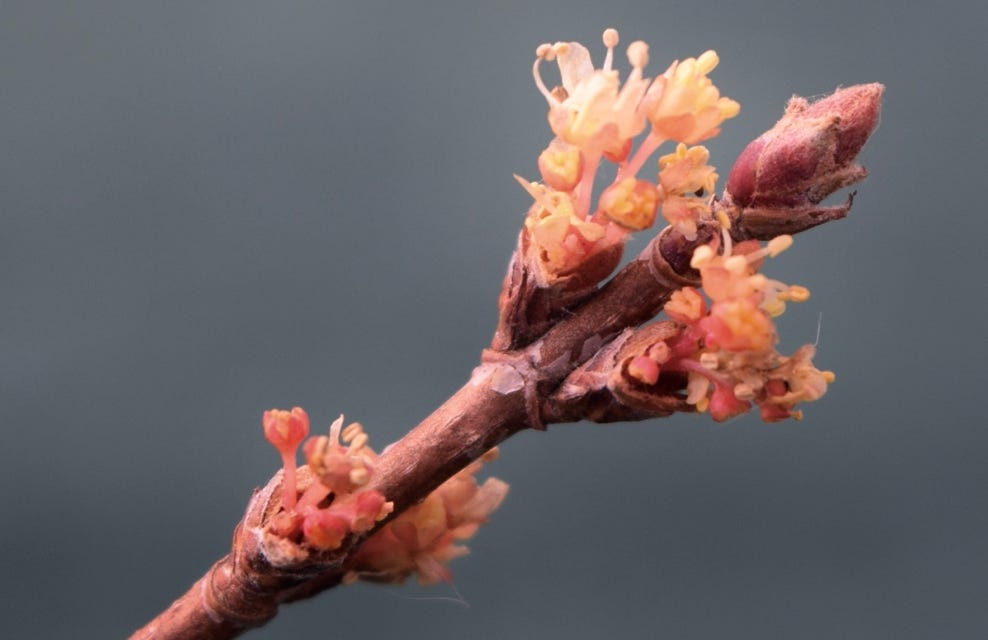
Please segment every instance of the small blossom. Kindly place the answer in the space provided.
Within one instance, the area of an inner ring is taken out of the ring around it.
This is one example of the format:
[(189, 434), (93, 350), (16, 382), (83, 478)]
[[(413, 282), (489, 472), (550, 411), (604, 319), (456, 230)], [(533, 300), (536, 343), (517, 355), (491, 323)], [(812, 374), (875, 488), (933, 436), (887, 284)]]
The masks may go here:
[(525, 250), (526, 257), (540, 286), (549, 287), (556, 281), (573, 273), (595, 256), (623, 243), (627, 232), (606, 220), (585, 220), (575, 214), (570, 195), (535, 183), (529, 183), (516, 176), (517, 181), (536, 199), (525, 220), (525, 232), (527, 239)]
[(718, 177), (714, 167), (707, 164), (709, 157), (709, 152), (704, 146), (687, 147), (685, 143), (680, 143), (675, 152), (661, 157), (658, 162), (660, 170), (658, 178), (663, 190), (667, 194), (682, 194), (701, 192), (706, 195), (712, 193)]
[(626, 178), (613, 184), (604, 191), (600, 198), (600, 209), (609, 218), (623, 227), (632, 230), (642, 230), (651, 226), (655, 222), (659, 193), (655, 185), (647, 181), (633, 178)]
[[(766, 277), (757, 271), (765, 257), (776, 255), (792, 244), (791, 236), (779, 236), (763, 247), (753, 241), (732, 246), (729, 235), (723, 231), (724, 251), (719, 255), (713, 246), (705, 245), (695, 250), (690, 266), (700, 271), (703, 290), (710, 299), (709, 307), (695, 288), (685, 288), (673, 294), (665, 306), (666, 314), (686, 326), (680, 335), (668, 345), (671, 356), (663, 365), (663, 371), (685, 371), (688, 375), (686, 401), (700, 411), (708, 411), (715, 420), (722, 421), (748, 411), (754, 403), (760, 407), (762, 419), (770, 422), (802, 415), (794, 408), (797, 403), (817, 400), (835, 378), (832, 373), (816, 369), (811, 361), (815, 349), (807, 344), (789, 358), (776, 351), (777, 334), (772, 318), (784, 309), (784, 300), (805, 300), (809, 293), (804, 287), (792, 287)], [(642, 372), (649, 373), (646, 364), (638, 363)]]
[(719, 59), (715, 51), (707, 51), (698, 58), (674, 62), (663, 75), (656, 78), (643, 100), (642, 107), (647, 113), (653, 128), (653, 134), (665, 139), (692, 144), (717, 135), (721, 123), (726, 119), (736, 116), (741, 108), (738, 103), (720, 95), (718, 90), (706, 75), (718, 65)]
[[(611, 68), (613, 49), (618, 42), (617, 31), (610, 29), (605, 32), (604, 41), (608, 51), (603, 67), (595, 70), (588, 50), (582, 44), (575, 42), (558, 42), (553, 45), (545, 44), (538, 48), (533, 73), (537, 86), (549, 104), (549, 122), (554, 133), (566, 142), (598, 154), (606, 151), (619, 154), (629, 140), (643, 131), (647, 120), (637, 107), (649, 85), (649, 80), (643, 77), (643, 68), (648, 63), (647, 45), (637, 41), (628, 47), (628, 56), (633, 69), (622, 87), (617, 72)], [(557, 61), (560, 71), (562, 88), (550, 92), (542, 80), (539, 67), (542, 60)]]
[[(420, 503), (408, 509), (367, 540), (358, 551), (351, 564), (358, 576), (377, 581), (400, 582), (413, 573), (417, 576), (420, 583), (427, 584), (449, 579), (448, 562), (467, 553), (467, 548), (456, 542), (472, 537), (479, 527), (499, 505), (507, 493), (508, 485), (492, 477), (479, 485), (473, 476), (481, 468), (482, 460), (473, 463), (441, 485)], [(497, 450), (492, 450), (484, 459), (492, 459)]]
[(556, 137), (540, 155), (538, 159), (538, 165), (542, 178), (546, 185), (555, 190), (565, 192), (572, 191), (580, 180), (582, 172), (582, 154), (578, 148)]
[(664, 219), (688, 240), (693, 240), (697, 237), (698, 221), (710, 215), (710, 203), (705, 199), (675, 195), (670, 195), (663, 200), (661, 212)]

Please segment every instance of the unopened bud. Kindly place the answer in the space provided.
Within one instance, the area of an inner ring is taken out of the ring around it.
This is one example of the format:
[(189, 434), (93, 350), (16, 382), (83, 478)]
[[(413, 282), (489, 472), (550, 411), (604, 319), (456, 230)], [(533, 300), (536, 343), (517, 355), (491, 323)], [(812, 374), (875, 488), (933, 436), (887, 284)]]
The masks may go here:
[(737, 159), (729, 175), (726, 190), (734, 203), (746, 208), (763, 207), (792, 208), (816, 204), (835, 191), (863, 179), (866, 175), (865, 168), (855, 163), (856, 156), (878, 124), (883, 86), (876, 83), (839, 89), (829, 96), (811, 104), (804, 98), (792, 97), (785, 114), (773, 128), (749, 144)]

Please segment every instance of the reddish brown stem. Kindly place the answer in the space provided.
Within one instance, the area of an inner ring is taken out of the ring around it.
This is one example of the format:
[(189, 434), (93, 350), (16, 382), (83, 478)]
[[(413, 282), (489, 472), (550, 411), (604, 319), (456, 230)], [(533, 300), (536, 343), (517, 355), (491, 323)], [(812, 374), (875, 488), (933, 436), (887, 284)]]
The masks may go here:
[[(655, 316), (675, 289), (696, 283), (696, 274), (688, 267), (695, 246), (709, 241), (720, 228), (711, 221), (701, 227), (694, 241), (668, 229), (598, 291), (590, 284), (570, 299), (545, 298), (532, 315), (524, 300), (531, 283), (514, 258), (506, 283), (494, 352), (488, 352), (468, 383), (405, 437), (380, 455), (369, 489), (377, 490), (395, 504), (391, 519), (425, 497), (439, 485), (494, 446), (523, 429), (543, 427), (542, 421), (568, 421), (580, 419), (638, 419), (677, 410), (675, 396), (654, 405), (649, 397), (636, 406), (590, 381), (586, 394), (559, 392), (561, 383), (625, 329), (636, 327)], [(235, 531), (231, 553), (219, 561), (173, 605), (133, 635), (132, 639), (227, 639), (266, 623), (276, 614), (280, 604), (306, 598), (341, 583), (354, 552), (368, 535), (347, 538), (341, 547), (330, 552), (317, 552), (284, 539), (265, 537), (265, 524), (281, 510), (281, 472), (261, 490), (256, 491)], [(774, 180), (779, 171), (771, 161), (784, 147), (763, 141), (748, 151), (731, 176), (743, 198), (733, 199), (729, 191), (717, 208), (731, 219), (734, 239), (766, 239), (778, 233), (795, 233), (846, 214), (848, 207), (816, 208), (819, 190), (782, 190)], [(810, 108), (798, 102), (776, 128), (788, 135), (799, 121), (825, 109), (831, 116), (820, 136), (828, 144), (816, 146), (827, 162), (813, 167), (824, 176), (827, 188), (846, 185), (863, 176), (863, 169), (845, 170), (877, 121), (880, 84), (844, 90)], [(786, 195), (777, 209), (765, 204), (774, 192), (769, 187)], [(300, 488), (312, 480), (306, 466), (299, 470)], [(593, 376), (593, 363), (584, 370)], [(845, 112), (857, 117), (840, 119)]]

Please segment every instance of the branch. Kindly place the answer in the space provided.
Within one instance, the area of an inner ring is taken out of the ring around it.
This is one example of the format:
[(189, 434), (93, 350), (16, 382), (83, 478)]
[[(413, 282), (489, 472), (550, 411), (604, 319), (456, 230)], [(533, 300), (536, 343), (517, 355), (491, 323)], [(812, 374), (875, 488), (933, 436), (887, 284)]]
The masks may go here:
[[(361, 546), (495, 446), (519, 431), (586, 419), (602, 422), (646, 419), (702, 409), (692, 389), (702, 361), (698, 348), (709, 357), (713, 336), (695, 339), (703, 323), (674, 311), (677, 291), (705, 286), (712, 258), (698, 262), (699, 247), (716, 245), (721, 241), (769, 240), (780, 233), (796, 233), (846, 215), (852, 201), (838, 207), (817, 207), (823, 197), (865, 176), (853, 160), (877, 122), (881, 85), (848, 88), (814, 104), (794, 98), (779, 124), (747, 147), (732, 170), (726, 190), (692, 228), (668, 227), (605, 284), (597, 287), (616, 263), (623, 240), (580, 262), (572, 271), (549, 273), (531, 263), (536, 236), (523, 231), (506, 277), (501, 298), (501, 315), (494, 341), (465, 385), (402, 439), (373, 460), (373, 472), (361, 492), (376, 492), (390, 501), (392, 510), (363, 532), (346, 534), (335, 547), (309, 544), (302, 535), (284, 535), (278, 520), (294, 513), (283, 501), (285, 476), (280, 472), (252, 497), (234, 533), (232, 549), (170, 607), (131, 637), (222, 640), (263, 625), (277, 614), (280, 604), (306, 598), (344, 583), (359, 571)], [(298, 469), (298, 491), (302, 494), (322, 481), (311, 465)], [(787, 407), (794, 385), (777, 393), (769, 380), (763, 400)], [(806, 363), (795, 356), (772, 365), (781, 373)], [(676, 320), (644, 325), (664, 309)], [(714, 414), (719, 387), (714, 388), (710, 411)]]

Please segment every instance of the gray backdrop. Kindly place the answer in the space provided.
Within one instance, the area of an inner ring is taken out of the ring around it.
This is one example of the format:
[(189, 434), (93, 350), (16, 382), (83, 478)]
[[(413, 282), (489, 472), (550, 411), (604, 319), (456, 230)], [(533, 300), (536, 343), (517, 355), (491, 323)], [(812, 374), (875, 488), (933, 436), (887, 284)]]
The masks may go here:
[(258, 424), (264, 408), (303, 405), (320, 427), (342, 412), (364, 423), (378, 447), (398, 438), (464, 381), (493, 331), (497, 290), (528, 200), (510, 174), (536, 175), (535, 158), (549, 137), (544, 104), (529, 78), (534, 47), (542, 41), (580, 39), (601, 59), (600, 31), (608, 25), (651, 43), (653, 75), (674, 59), (717, 48), (722, 61), (712, 78), (743, 110), (709, 146), (723, 176), (744, 144), (774, 122), (790, 94), (819, 95), (841, 84), (878, 81), (888, 84), (883, 124), (863, 155), (873, 174), (861, 187), (852, 218), (797, 239), (796, 248), (769, 264), (769, 274), (811, 287), (813, 298), (781, 319), (785, 349), (813, 340), (822, 314), (818, 363), (839, 375), (830, 393), (799, 422), (765, 426), (749, 416), (720, 426), (696, 416), (604, 427), (582, 424), (522, 435), (507, 443), (492, 471), (512, 484), (511, 496), (453, 569), (465, 606), (448, 601), (452, 589), (356, 585), (289, 608), (253, 638), (284, 638), (294, 634), (371, 638), (984, 638), (988, 632), (988, 567), (984, 414), (985, 214), (977, 195), (983, 185), (986, 13), (974, 3), (736, 2), (625, 0), (538, 3), (216, 2), (24, 2), (0, 2), (0, 400), (3, 408), (0, 636), (121, 638), (171, 602), (224, 551), (247, 498), (279, 465)]

